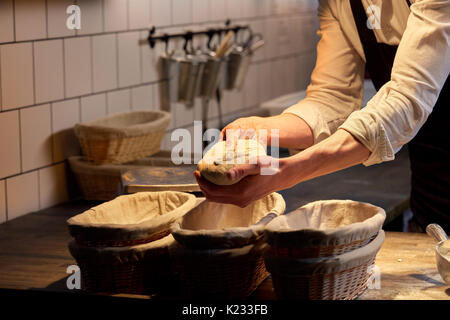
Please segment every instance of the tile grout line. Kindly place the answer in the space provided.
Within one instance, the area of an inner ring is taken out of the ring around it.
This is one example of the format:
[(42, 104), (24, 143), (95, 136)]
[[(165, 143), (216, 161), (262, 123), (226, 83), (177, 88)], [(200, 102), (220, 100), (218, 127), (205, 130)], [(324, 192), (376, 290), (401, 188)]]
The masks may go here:
[(8, 221), (9, 220), (8, 205), (8, 195), (7, 188), (8, 190), (7, 185), (7, 179), (4, 179), (5, 193), (5, 218), (6, 220), (4, 221)]
[(40, 181), (40, 169), (35, 170), (37, 171), (37, 183), (38, 199), (38, 208), (41, 209), (41, 198)]
[(14, 44), (16, 41), (16, 19), (15, 0), (12, 0), (13, 12), (13, 28)]
[(62, 46), (63, 62), (63, 88), (64, 100), (68, 98), (67, 96), (67, 92), (66, 85), (67, 87), (66, 74), (66, 58), (65, 51), (66, 53), (65, 45), (65, 41), (63, 38), (62, 42)]
[(33, 103), (34, 105), (37, 104), (36, 97), (36, 83), (35, 58), (35, 42), (33, 41), (30, 42), (32, 49), (32, 72), (33, 90)]
[(49, 38), (48, 25), (48, 0), (45, 0), (45, 22), (46, 32), (46, 36), (47, 40)]
[(19, 143), (20, 149), (19, 147), (20, 163), (20, 171), (22, 174), (23, 170), (23, 162), (22, 145), (23, 141), (22, 140), (22, 131), (21, 114), (21, 110), (17, 110), (18, 114), (19, 134)]

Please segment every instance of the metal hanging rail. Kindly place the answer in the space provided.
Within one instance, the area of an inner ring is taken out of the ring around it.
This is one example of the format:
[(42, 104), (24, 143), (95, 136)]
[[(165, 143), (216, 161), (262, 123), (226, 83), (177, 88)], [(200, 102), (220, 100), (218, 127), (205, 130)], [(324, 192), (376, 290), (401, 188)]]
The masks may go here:
[(179, 33), (170, 34), (166, 33), (159, 35), (155, 35), (156, 29), (154, 26), (149, 30), (149, 34), (146, 40), (143, 39), (139, 41), (139, 45), (150, 45), (151, 48), (154, 48), (156, 42), (159, 41), (165, 42), (167, 44), (170, 39), (178, 38), (186, 40), (192, 40), (196, 36), (200, 35), (204, 35), (208, 36), (210, 42), (212, 38), (216, 35), (220, 35), (227, 32), (232, 31), (236, 34), (242, 30), (250, 30), (250, 27), (247, 25), (240, 25), (230, 26), (230, 21), (227, 19), (225, 28), (210, 28), (206, 30), (198, 31), (187, 31)]

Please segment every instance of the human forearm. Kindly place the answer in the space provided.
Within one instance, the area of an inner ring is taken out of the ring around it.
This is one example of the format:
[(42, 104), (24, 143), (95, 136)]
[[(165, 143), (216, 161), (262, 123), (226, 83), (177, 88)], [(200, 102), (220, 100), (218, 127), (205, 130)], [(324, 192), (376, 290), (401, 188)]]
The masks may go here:
[(251, 131), (255, 131), (258, 136), (262, 134), (262, 130), (267, 133), (267, 143), (272, 146), (277, 139), (280, 147), (289, 148), (304, 149), (311, 146), (313, 143), (313, 137), (311, 129), (305, 121), (296, 115), (290, 114), (282, 114), (277, 116), (267, 117), (255, 117), (241, 118), (231, 123), (224, 128), (223, 133), (226, 139), (233, 138), (229, 135), (237, 135), (238, 138), (251, 138)]
[(317, 144), (285, 160), (287, 162), (282, 166), (283, 174), (286, 180), (285, 189), (304, 181), (333, 172), (338, 171), (363, 162), (369, 157), (370, 151), (350, 134), (346, 131), (341, 129), (328, 138)]

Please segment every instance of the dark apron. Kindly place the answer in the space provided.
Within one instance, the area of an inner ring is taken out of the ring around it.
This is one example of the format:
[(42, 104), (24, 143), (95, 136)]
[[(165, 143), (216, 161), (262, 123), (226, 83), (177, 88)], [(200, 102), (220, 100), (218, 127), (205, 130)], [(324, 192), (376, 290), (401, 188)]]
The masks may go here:
[[(424, 229), (430, 223), (438, 223), (450, 234), (450, 106), (448, 106), (449, 96), (449, 83), (448, 78), (429, 117), (418, 133), (408, 144), (411, 168), (411, 194), (410, 203), (415, 221)], [(366, 26), (367, 16), (361, 0), (350, 0), (351, 7), (366, 59), (366, 70), (369, 74), (377, 91), (390, 80), (393, 63), (397, 47), (377, 42), (374, 32)]]

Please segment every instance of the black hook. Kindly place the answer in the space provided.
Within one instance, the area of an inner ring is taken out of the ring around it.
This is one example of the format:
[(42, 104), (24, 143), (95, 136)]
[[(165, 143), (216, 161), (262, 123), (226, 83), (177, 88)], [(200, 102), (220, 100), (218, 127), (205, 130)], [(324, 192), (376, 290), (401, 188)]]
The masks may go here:
[(216, 30), (214, 29), (210, 29), (206, 31), (206, 35), (208, 36), (207, 47), (207, 48), (211, 50), (211, 42), (213, 38), (216, 33)]
[(155, 26), (154, 26), (149, 30), (149, 34), (147, 39), (151, 48), (154, 48), (155, 44), (155, 39), (154, 41), (153, 36), (156, 30)]
[(184, 44), (183, 48), (185, 52), (186, 54), (188, 50), (188, 45), (189, 41), (192, 41), (193, 37), (193, 33), (191, 31), (187, 31), (184, 36), (185, 43)]

